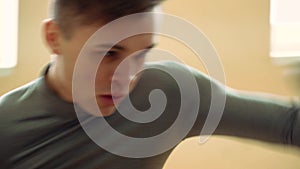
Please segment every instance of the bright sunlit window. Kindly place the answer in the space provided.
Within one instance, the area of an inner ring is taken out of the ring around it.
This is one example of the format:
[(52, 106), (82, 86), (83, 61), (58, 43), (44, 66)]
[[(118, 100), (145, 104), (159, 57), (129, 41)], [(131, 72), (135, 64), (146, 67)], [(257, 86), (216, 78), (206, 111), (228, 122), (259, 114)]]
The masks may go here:
[(0, 12), (1, 10), (0, 19), (0, 24), (1, 22), (0, 31), (0, 42), (1, 40), (0, 47), (0, 69), (7, 69), (15, 67), (17, 63), (18, 47), (18, 17), (19, 13), (18, 10), (19, 4), (19, 0), (0, 0)]
[(300, 0), (271, 0), (270, 20), (271, 28), (271, 40), (270, 53), (271, 57), (278, 58), (300, 58)]

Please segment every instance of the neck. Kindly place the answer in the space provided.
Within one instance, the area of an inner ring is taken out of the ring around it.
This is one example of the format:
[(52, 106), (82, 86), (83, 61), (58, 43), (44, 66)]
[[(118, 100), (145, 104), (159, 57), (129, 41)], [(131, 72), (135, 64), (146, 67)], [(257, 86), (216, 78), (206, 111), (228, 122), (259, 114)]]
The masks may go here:
[(46, 82), (49, 88), (55, 92), (59, 97), (65, 101), (70, 102), (72, 102), (72, 88), (70, 82), (66, 81), (64, 77), (62, 72), (58, 71), (64, 69), (59, 69), (57, 64), (55, 63), (57, 62), (53, 62), (50, 67), (48, 72), (46, 75)]

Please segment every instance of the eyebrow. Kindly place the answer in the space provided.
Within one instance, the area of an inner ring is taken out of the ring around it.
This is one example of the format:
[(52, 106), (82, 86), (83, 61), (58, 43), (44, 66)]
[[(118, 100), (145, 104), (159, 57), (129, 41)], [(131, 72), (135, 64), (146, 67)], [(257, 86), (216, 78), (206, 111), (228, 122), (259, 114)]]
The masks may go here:
[[(106, 44), (102, 44), (104, 45), (99, 46), (103, 48), (108, 48), (120, 50), (125, 50), (125, 48), (123, 46), (119, 45), (114, 45)], [(151, 49), (155, 47), (156, 46), (158, 45), (154, 43), (149, 46), (142, 49)]]

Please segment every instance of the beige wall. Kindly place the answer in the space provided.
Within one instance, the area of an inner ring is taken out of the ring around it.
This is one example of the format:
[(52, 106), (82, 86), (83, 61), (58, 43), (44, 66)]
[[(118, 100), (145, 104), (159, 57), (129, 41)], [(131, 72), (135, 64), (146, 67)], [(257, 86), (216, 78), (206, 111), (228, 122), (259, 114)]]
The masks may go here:
[(0, 82), (1, 86), (0, 91), (0, 95), (4, 93), (9, 90), (13, 89), (20, 85), (30, 81), (39, 75), (39, 73), (43, 67), (49, 60), (49, 55), (46, 49), (43, 45), (41, 38), (41, 26), (42, 20), (46, 19), (47, 11), (47, 1), (43, 0), (20, 0), (19, 29), (19, 36), (18, 63), (16, 68), (12, 70), (11, 75), (9, 76), (0, 77)]
[[(187, 1), (177, 0), (169, 0), (164, 5), (164, 10), (169, 13), (181, 16), (194, 24), (202, 30), (209, 38), (215, 46), (220, 56), (226, 75), (227, 85), (238, 89), (271, 92), (277, 94), (289, 95), (292, 91), (288, 89), (281, 72), (283, 70), (273, 65), (268, 55), (269, 49), (269, 27), (268, 23), (269, 7), (269, 0), (225, 0), (221, 1), (213, 0), (191, 0)], [(197, 138), (189, 139), (179, 146), (168, 161), (165, 167), (166, 169), (199, 168), (220, 169), (249, 168), (264, 169), (268, 168), (273, 169), (281, 169), (286, 168), (293, 169), (300, 168), (300, 155), (299, 151), (284, 147), (279, 147), (254, 141), (235, 139), (223, 137), (213, 137), (205, 145), (198, 145)], [(0, 95), (12, 89), (33, 79), (38, 76), (39, 72), (49, 60), (49, 55), (40, 38), (41, 30), (41, 20), (46, 19), (47, 0), (20, 0), (20, 17), (19, 48), (19, 59), (18, 66), (13, 71), (11, 76), (4, 77), (0, 77)], [(182, 49), (176, 51), (187, 63), (204, 71), (200, 63), (193, 60), (192, 56)], [(160, 46), (173, 49), (178, 47), (166, 45), (166, 41), (163, 40)]]
[(223, 64), (226, 76), (227, 84), (228, 85), (235, 88), (247, 90), (254, 90), (278, 93), (279, 94), (287, 94), (290, 92), (287, 88), (281, 74), (281, 70), (272, 63), (269, 57), (269, 25), (268, 21), (269, 17), (269, 0), (220, 0), (190, 0), (185, 3), (179, 0), (170, 0), (165, 3), (164, 9), (168, 12), (182, 17), (194, 24), (203, 31), (212, 42), (218, 52)]

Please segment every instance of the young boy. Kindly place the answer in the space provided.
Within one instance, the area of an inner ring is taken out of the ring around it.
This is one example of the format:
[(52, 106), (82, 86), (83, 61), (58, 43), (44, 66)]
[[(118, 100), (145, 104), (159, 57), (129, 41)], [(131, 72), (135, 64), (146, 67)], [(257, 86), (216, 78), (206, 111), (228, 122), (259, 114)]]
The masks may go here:
[[(44, 37), (51, 52), (56, 58), (49, 64), (40, 78), (1, 97), (0, 102), (0, 150), (0, 160), (1, 168), (17, 168), (69, 169), (122, 168), (162, 168), (165, 162), (175, 145), (179, 144), (182, 139), (198, 135), (203, 127), (212, 103), (212, 95), (211, 88), (215, 88), (217, 92), (226, 96), (225, 106), (222, 118), (214, 134), (229, 135), (256, 139), (278, 143), (300, 146), (300, 125), (299, 108), (285, 102), (271, 100), (264, 98), (242, 94), (232, 90), (227, 90), (221, 85), (199, 72), (181, 64), (172, 62), (165, 62), (152, 64), (137, 77), (131, 78), (144, 67), (144, 56), (138, 52), (147, 51), (156, 45), (152, 34), (147, 33), (129, 37), (108, 48), (103, 49), (104, 53), (99, 52), (102, 58), (95, 77), (90, 77), (88, 71), (81, 74), (83, 83), (93, 81), (95, 85), (93, 98), (85, 94), (86, 88), (74, 88), (74, 75), (78, 58), (85, 44), (94, 33), (111, 21), (127, 15), (143, 12), (151, 12), (163, 0), (115, 0), (111, 1), (97, 0), (52, 0), (52, 17), (44, 23)], [(120, 112), (116, 111), (117, 106), (123, 107), (122, 111), (131, 106), (127, 104), (129, 94), (132, 103), (140, 112), (147, 112), (152, 106), (147, 96), (155, 89), (159, 89), (164, 92), (166, 99), (164, 110), (162, 115), (150, 122), (140, 123), (126, 119)], [(177, 118), (182, 116), (181, 111), (186, 119), (157, 144), (155, 139), (151, 140), (149, 144), (131, 144), (131, 140), (118, 139), (106, 124), (106, 122), (116, 131), (131, 138), (137, 138), (148, 142), (147, 138), (152, 138), (167, 131)], [(167, 70), (187, 79), (191, 76), (195, 79), (197, 86), (195, 101), (193, 93), (189, 96), (181, 96), (180, 87), (172, 77), (162, 70)], [(95, 100), (100, 114), (89, 108), (89, 103)], [(86, 63), (98, 62), (94, 57), (84, 56)], [(188, 105), (180, 105), (183, 98), (188, 100)], [(146, 18), (140, 17), (136, 22), (144, 22)], [(185, 134), (186, 126), (192, 126)], [(152, 26), (153, 22), (149, 20), (148, 26)], [(82, 67), (87, 70), (90, 64)], [(196, 110), (199, 115), (192, 115)], [(121, 63), (120, 71), (116, 71)], [(92, 134), (86, 131), (87, 127)]]

